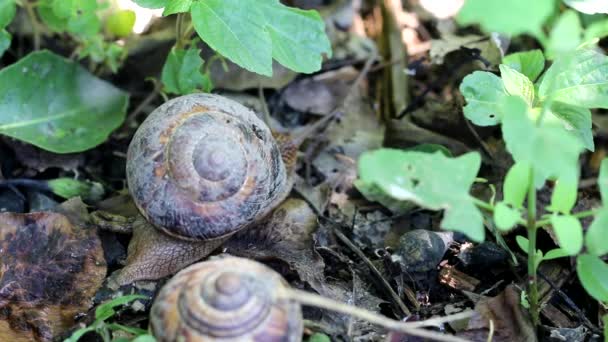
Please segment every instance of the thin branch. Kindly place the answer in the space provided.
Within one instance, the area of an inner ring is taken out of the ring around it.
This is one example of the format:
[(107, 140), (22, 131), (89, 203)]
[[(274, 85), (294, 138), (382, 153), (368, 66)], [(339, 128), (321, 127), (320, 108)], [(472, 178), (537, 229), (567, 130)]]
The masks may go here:
[(301, 304), (338, 312), (356, 317), (376, 325), (381, 326), (389, 330), (438, 341), (453, 342), (467, 342), (470, 340), (451, 335), (423, 329), (421, 327), (430, 326), (434, 326), (448, 322), (471, 318), (476, 312), (470, 311), (442, 317), (427, 319), (429, 320), (414, 322), (403, 322), (395, 320), (389, 318), (361, 308), (346, 304), (315, 294), (305, 291), (294, 289), (288, 289), (281, 294), (286, 298), (297, 302)]

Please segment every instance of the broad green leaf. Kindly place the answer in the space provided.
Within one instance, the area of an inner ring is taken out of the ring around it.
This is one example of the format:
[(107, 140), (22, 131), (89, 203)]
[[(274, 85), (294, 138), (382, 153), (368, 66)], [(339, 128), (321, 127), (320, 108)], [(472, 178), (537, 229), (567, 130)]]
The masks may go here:
[(331, 339), (326, 334), (320, 333), (316, 333), (307, 338), (309, 339), (305, 342), (331, 342)]
[(592, 127), (592, 116), (589, 109), (568, 104), (557, 101), (552, 101), (550, 109), (551, 113), (563, 121), (565, 128), (574, 132), (579, 138), (584, 147), (591, 151), (594, 151), (594, 145)]
[(382, 149), (371, 152), (364, 153), (359, 160), (359, 181), (369, 185), (375, 185), (392, 197), (399, 200), (412, 201), (420, 206), (434, 210), (445, 210), (441, 228), (462, 232), (475, 241), (483, 241), (485, 234), (482, 215), (473, 202), (473, 198), (469, 195), (469, 190), (479, 170), (480, 164), (480, 156), (476, 153), (469, 153), (457, 158), (449, 158), (438, 152), (432, 154), (417, 152), (409, 152), (391, 149)]
[(15, 0), (0, 0), (0, 30), (3, 29), (10, 24), (14, 17), (16, 13), (16, 4)]
[(577, 138), (568, 132), (558, 123), (554, 123), (544, 120), (542, 125), (537, 126), (531, 117), (526, 103), (520, 97), (509, 96), (504, 102), (504, 114), (502, 122), (502, 130), (507, 149), (512, 155), (516, 162), (526, 162), (534, 168), (534, 183), (537, 188), (541, 187), (548, 177), (559, 177), (578, 175), (578, 159), (583, 147)]
[(416, 206), (413, 202), (398, 200), (392, 197), (385, 192), (381, 189), (375, 184), (365, 183), (360, 180), (356, 180), (354, 184), (359, 192), (369, 201), (376, 202), (380, 204), (389, 210), (394, 214), (404, 214), (412, 211)]
[(150, 335), (141, 335), (132, 340), (132, 342), (156, 342), (156, 340), (154, 336)]
[(196, 47), (192, 46), (188, 50), (178, 49), (175, 47), (171, 50), (163, 67), (161, 79), (164, 85), (165, 92), (181, 95), (189, 94), (198, 90), (211, 91), (211, 81), (207, 76), (202, 74), (203, 59), (199, 55), (200, 51)]
[(120, 10), (115, 12), (114, 12), (107, 18), (106, 23), (106, 29), (113, 35), (117, 37), (125, 37), (129, 36), (132, 32), (136, 19), (136, 13), (130, 10)]
[[(97, 0), (80, 0), (76, 2), (76, 10), (74, 15), (70, 17), (67, 26), (67, 31), (74, 35), (85, 39), (99, 34), (101, 27), (101, 21), (97, 15), (99, 7)], [(58, 2), (63, 0), (54, 0)]]
[(322, 53), (331, 54), (331, 47), (324, 30), (324, 24), (316, 11), (305, 11), (284, 6), (277, 0), (206, 0), (193, 3), (191, 10), (194, 27), (198, 34), (209, 46), (245, 69), (268, 76), (272, 76), (272, 58), (294, 71), (309, 73), (317, 70), (321, 67)]
[(597, 256), (601, 256), (608, 253), (608, 243), (606, 243), (606, 239), (608, 236), (608, 208), (601, 208), (600, 211), (595, 217), (593, 221), (589, 227), (585, 235), (585, 245), (589, 253)]
[(504, 202), (516, 208), (521, 208), (527, 193), (530, 182), (530, 164), (526, 162), (516, 162), (507, 173), (505, 177), (503, 189), (504, 197)]
[(121, 306), (138, 299), (145, 299), (148, 297), (141, 295), (123, 295), (125, 296), (118, 297), (113, 299), (98, 306), (95, 311), (95, 316), (96, 320), (103, 321), (111, 317), (116, 313), (115, 308)]
[(580, 49), (571, 54), (567, 54), (556, 59), (552, 66), (547, 70), (539, 87), (539, 95), (542, 101), (550, 99), (575, 106), (587, 108), (608, 108), (608, 57), (596, 51), (588, 49)]
[(502, 231), (508, 231), (513, 228), (521, 217), (521, 214), (519, 210), (513, 208), (504, 202), (499, 202), (495, 205), (493, 216), (496, 226)]
[(501, 120), (501, 102), (507, 94), (502, 81), (499, 77), (489, 72), (476, 71), (465, 77), (459, 87), (460, 91), (468, 103), (463, 109), (465, 117), (477, 125), (484, 126), (497, 125)]
[(157, 9), (165, 7), (172, 0), (133, 0), (136, 4), (142, 7), (152, 9)]
[(557, 248), (549, 251), (543, 256), (543, 260), (550, 260), (559, 258), (569, 256), (568, 252), (561, 248)]
[(0, 29), (0, 56), (1, 58), (5, 51), (9, 48), (11, 43), (12, 37), (10, 33), (3, 29)]
[(608, 13), (608, 2), (605, 0), (563, 0), (564, 3), (580, 12), (587, 14), (604, 13)]
[(30, 54), (12, 65), (0, 70), (0, 114), (0, 133), (30, 143), (47, 150), (58, 153), (67, 153), (87, 150), (105, 141), (109, 134), (123, 122), (128, 102), (128, 95), (110, 84), (97, 78), (76, 63), (47, 51), (39, 51)]
[(513, 53), (504, 57), (502, 63), (514, 69), (528, 77), (531, 81), (535, 81), (545, 68), (545, 58), (542, 51), (538, 49), (528, 51)]
[(524, 33), (536, 34), (540, 32), (543, 24), (551, 15), (555, 9), (555, 0), (511, 0), (507, 1), (499, 0), (467, 0), (457, 16), (457, 21), (461, 24), (465, 25), (470, 24), (479, 24), (487, 32), (498, 32), (513, 35), (518, 35)]
[(189, 12), (192, 4), (193, 0), (172, 0), (174, 1), (169, 1), (164, 9), (163, 14), (163, 16), (167, 16), (173, 14), (187, 12)]
[(570, 176), (565, 176), (558, 179), (553, 190), (550, 206), (547, 209), (552, 212), (565, 214), (569, 214), (576, 202), (578, 191), (578, 175), (574, 175)]
[(40, 0), (36, 8), (39, 16), (42, 22), (49, 28), (53, 31), (58, 32), (62, 32), (67, 30), (67, 26), (69, 21), (69, 17), (59, 17), (55, 12), (53, 6), (56, 0)]
[(582, 28), (577, 12), (568, 9), (567, 11), (563, 12), (553, 26), (550, 34), (545, 56), (551, 60), (560, 55), (566, 53), (573, 51), (581, 44)]
[(324, 22), (318, 12), (289, 7), (280, 4), (278, 0), (258, 0), (268, 22), (266, 27), (272, 41), (272, 56), (281, 64), (292, 70), (302, 73), (311, 73), (317, 71), (321, 68), (322, 54), (326, 54), (331, 57), (331, 45), (325, 31)]
[(499, 67), (501, 73), (501, 77), (505, 88), (508, 94), (522, 97), (530, 106), (534, 103), (534, 86), (530, 79), (523, 74), (512, 68), (506, 65), (501, 64)]
[(589, 295), (599, 301), (608, 302), (608, 265), (595, 255), (584, 254), (577, 257), (577, 274), (581, 283)]
[(584, 33), (584, 37), (583, 41), (586, 42), (596, 38), (600, 39), (608, 36), (608, 19), (603, 19), (605, 20), (600, 20), (592, 23), (585, 29)]
[(575, 255), (579, 253), (583, 246), (583, 229), (581, 223), (576, 217), (568, 215), (551, 215), (550, 221), (554, 232), (557, 237), (560, 247), (570, 255)]
[(257, 4), (257, 0), (207, 0), (193, 3), (191, 8), (192, 22), (199, 36), (213, 49), (245, 69), (267, 76), (272, 76), (272, 40), (265, 28), (266, 20), (265, 14)]
[(63, 18), (68, 18), (72, 16), (77, 9), (76, 4), (76, 0), (53, 0), (51, 7), (56, 17)]

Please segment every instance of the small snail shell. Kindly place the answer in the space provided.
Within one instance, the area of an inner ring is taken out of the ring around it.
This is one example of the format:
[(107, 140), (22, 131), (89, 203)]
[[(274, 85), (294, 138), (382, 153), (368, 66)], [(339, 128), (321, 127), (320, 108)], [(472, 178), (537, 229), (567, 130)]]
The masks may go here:
[(151, 329), (158, 341), (182, 341), (186, 342), (209, 341), (301, 341), (303, 324), (300, 305), (281, 296), (282, 292), (286, 290), (288, 285), (280, 275), (271, 269), (257, 262), (242, 258), (226, 257), (192, 265), (177, 273), (161, 290), (152, 307), (150, 317)]
[(250, 110), (236, 102), (217, 95), (205, 94), (193, 94), (172, 99), (153, 111), (138, 129), (128, 149), (127, 162), (127, 181), (136, 205), (149, 222), (169, 235), (183, 240), (198, 241), (225, 237), (251, 224), (267, 214), (286, 196), (291, 187), (282, 158), (281, 151), (268, 127)]

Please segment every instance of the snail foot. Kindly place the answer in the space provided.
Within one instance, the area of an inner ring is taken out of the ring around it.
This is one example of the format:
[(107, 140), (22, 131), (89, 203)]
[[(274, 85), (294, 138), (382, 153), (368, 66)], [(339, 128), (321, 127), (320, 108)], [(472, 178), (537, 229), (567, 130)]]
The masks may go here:
[(121, 269), (113, 280), (119, 285), (126, 285), (138, 280), (156, 280), (171, 275), (205, 257), (222, 244), (227, 238), (197, 242), (177, 239), (160, 232), (143, 219), (137, 219), (133, 225), (133, 236), (128, 247), (128, 254), (125, 267)]

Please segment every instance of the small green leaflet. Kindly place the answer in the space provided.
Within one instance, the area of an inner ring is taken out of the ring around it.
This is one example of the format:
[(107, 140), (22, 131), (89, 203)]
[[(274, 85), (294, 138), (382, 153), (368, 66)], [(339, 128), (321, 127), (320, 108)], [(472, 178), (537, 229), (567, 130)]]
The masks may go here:
[(284, 6), (277, 0), (206, 0), (193, 3), (191, 10), (192, 18), (195, 29), (199, 35), (209, 46), (245, 69), (268, 76), (272, 76), (272, 58), (296, 72), (310, 73), (320, 69), (323, 52), (331, 57), (331, 46), (324, 29), (324, 23), (316, 11), (306, 11)]
[(555, 0), (511, 0), (507, 1), (501, 0), (467, 0), (457, 16), (457, 20), (461, 25), (478, 24), (487, 32), (498, 32), (508, 34), (515, 36), (524, 33), (529, 33), (535, 35), (540, 33), (544, 22), (551, 16), (555, 9)]
[(66, 153), (83, 151), (96, 146), (106, 140), (109, 134), (123, 122), (128, 102), (128, 94), (96, 77), (76, 63), (47, 51), (32, 52), (14, 64), (0, 70), (0, 113), (0, 133), (35, 145), (46, 150), (58, 153)]
[(180, 49), (175, 47), (171, 50), (163, 67), (161, 79), (164, 86), (164, 91), (174, 94), (183, 95), (192, 93), (198, 90), (207, 92), (211, 90), (212, 86), (211, 81), (208, 76), (201, 73), (202, 66), (204, 61), (199, 55), (200, 51), (196, 47), (192, 46), (188, 50)]
[(525, 162), (517, 162), (510, 168), (505, 177), (503, 189), (504, 197), (504, 202), (516, 208), (522, 208), (523, 202), (526, 196), (530, 182), (530, 164), (524, 161)]
[(467, 103), (463, 109), (465, 117), (477, 125), (482, 126), (487, 126), (499, 124), (502, 115), (501, 108), (501, 102), (507, 94), (502, 79), (489, 72), (475, 71), (464, 78), (459, 88)]
[(569, 215), (552, 215), (550, 219), (553, 230), (556, 235), (561, 248), (570, 255), (575, 255), (579, 253), (583, 246), (583, 230), (582, 226), (577, 218)]
[(498, 202), (495, 206), (493, 216), (496, 226), (502, 231), (507, 231), (513, 228), (521, 217), (520, 211), (510, 206), (504, 202)]
[(503, 64), (507, 65), (517, 71), (523, 74), (532, 81), (535, 81), (545, 68), (545, 59), (541, 50), (536, 49), (528, 51), (513, 53), (508, 55), (503, 58)]
[(598, 257), (588, 254), (582, 254), (577, 257), (577, 274), (581, 283), (587, 292), (594, 298), (599, 301), (608, 302), (608, 265)]
[(546, 209), (552, 212), (564, 214), (569, 214), (576, 202), (578, 191), (578, 173), (573, 175), (567, 176), (558, 179), (553, 190), (550, 206)]
[(506, 65), (501, 64), (499, 67), (501, 74), (501, 78), (505, 88), (508, 94), (522, 97), (526, 101), (529, 106), (532, 106), (534, 102), (535, 93), (533, 83), (525, 75), (510, 67)]
[(166, 5), (163, 12), (163, 16), (167, 16), (173, 14), (187, 12), (189, 12), (192, 4), (193, 0), (172, 0), (174, 1), (169, 1)]
[(475, 153), (469, 153), (456, 158), (447, 157), (440, 152), (431, 154), (419, 152), (390, 149), (381, 149), (364, 153), (359, 160), (359, 182), (369, 185), (376, 185), (388, 195), (398, 200), (411, 201), (422, 207), (434, 210), (445, 210), (441, 228), (462, 232), (475, 241), (483, 241), (485, 234), (482, 215), (473, 202), (473, 197), (469, 195), (469, 190), (477, 175), (481, 161), (479, 154)]
[(585, 245), (589, 253), (598, 256), (608, 253), (608, 245), (606, 242), (606, 238), (608, 235), (608, 159), (604, 159), (601, 164), (598, 179), (598, 186), (600, 190), (603, 205), (599, 213), (595, 216), (594, 220), (588, 229), (585, 236)]
[(16, 13), (16, 5), (15, 0), (0, 0), (0, 30), (5, 28), (13, 19)]

